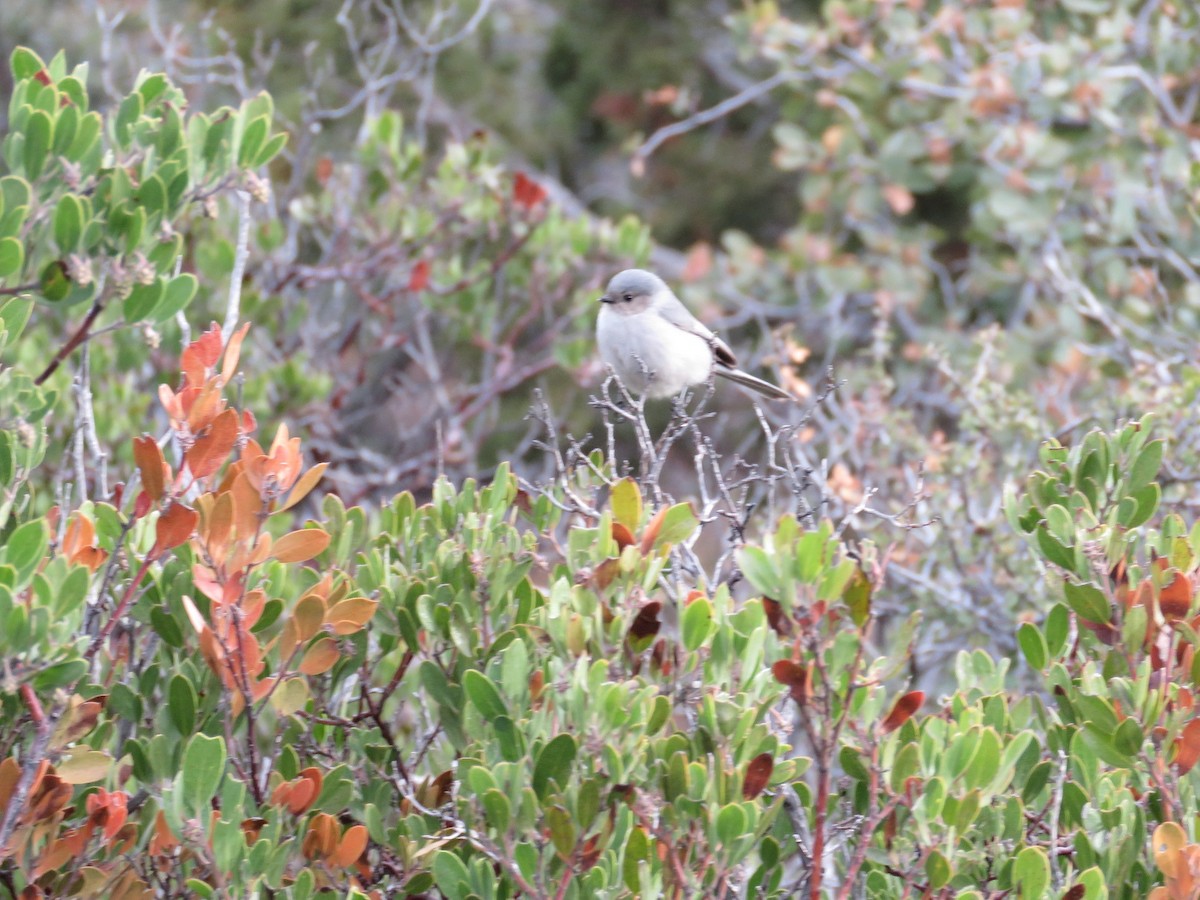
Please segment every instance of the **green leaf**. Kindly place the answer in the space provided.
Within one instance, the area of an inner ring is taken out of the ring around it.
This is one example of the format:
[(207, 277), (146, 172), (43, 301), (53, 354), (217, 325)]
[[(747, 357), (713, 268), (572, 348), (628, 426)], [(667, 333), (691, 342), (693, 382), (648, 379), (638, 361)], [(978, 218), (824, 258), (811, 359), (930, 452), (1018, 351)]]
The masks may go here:
[(183, 790), (183, 798), (193, 815), (197, 817), (203, 816), (206, 823), (211, 809), (211, 800), (216, 793), (224, 773), (226, 761), (226, 750), (223, 738), (197, 734), (191, 738), (184, 751), (180, 774)]
[(1065, 598), (1068, 605), (1077, 615), (1093, 623), (1104, 624), (1110, 622), (1111, 616), (1110, 604), (1100, 589), (1091, 583), (1075, 584), (1066, 580), (1063, 585)]
[(687, 503), (681, 503), (673, 506), (668, 509), (663, 520), (662, 526), (653, 544), (656, 549), (668, 545), (674, 545), (682, 542), (692, 535), (699, 523), (691, 504)]
[(241, 143), (238, 152), (238, 165), (243, 168), (249, 168), (253, 166), (265, 142), (269, 129), (269, 123), (266, 116), (258, 116), (248, 123), (242, 133)]
[(55, 155), (65, 155), (72, 145), (78, 129), (79, 122), (82, 116), (78, 108), (73, 105), (67, 105), (60, 110), (55, 122), (53, 151)]
[(694, 652), (702, 646), (712, 631), (713, 609), (711, 602), (706, 597), (697, 597), (685, 606), (680, 619), (680, 628), (683, 645), (688, 652)]
[(36, 519), (20, 526), (12, 533), (5, 543), (4, 562), (16, 569), (16, 585), (20, 586), (25, 584), (47, 551), (49, 538), (44, 520)]
[(850, 612), (851, 618), (855, 625), (861, 627), (870, 619), (870, 603), (872, 592), (872, 585), (860, 566), (855, 567), (843, 594), (843, 598)]
[(508, 715), (508, 709), (498, 688), (486, 675), (477, 670), (471, 669), (464, 673), (462, 682), (464, 690), (469, 700), (479, 711), (485, 719), (494, 719), (498, 717)]
[(190, 680), (181, 674), (176, 674), (171, 680), (168, 693), (168, 709), (172, 723), (181, 736), (186, 737), (192, 734), (196, 726), (195, 718), (196, 714), (197, 698), (196, 691)]
[(570, 773), (577, 753), (576, 741), (572, 735), (564, 733), (558, 735), (543, 746), (537, 757), (533, 771), (532, 784), (535, 793), (539, 799), (544, 799), (549, 782), (554, 781), (561, 787), (565, 787), (569, 782)]
[(491, 788), (484, 793), (481, 798), (488, 821), (497, 832), (503, 833), (507, 831), (511, 820), (511, 805), (506, 795), (496, 788)]
[(144, 181), (138, 189), (138, 199), (144, 206), (149, 214), (165, 214), (167, 209), (167, 188), (162, 178), (156, 173)]
[(615, 520), (626, 527), (632, 532), (636, 532), (642, 517), (642, 499), (640, 489), (637, 483), (634, 479), (628, 477), (620, 480), (613, 487), (611, 493), (611, 506)]
[(188, 273), (183, 273), (173, 278), (166, 283), (164, 296), (153, 312), (153, 321), (162, 322), (172, 318), (189, 304), (197, 292), (198, 282), (195, 275)]
[(22, 269), (24, 260), (24, 250), (22, 242), (14, 237), (2, 237), (0, 241), (0, 280), (19, 275)]
[(431, 870), (438, 888), (448, 900), (464, 900), (470, 893), (470, 878), (469, 873), (465, 865), (457, 855), (451, 851), (443, 849), (437, 851), (431, 866)]
[(636, 827), (630, 831), (625, 847), (622, 868), (622, 875), (625, 886), (637, 896), (641, 896), (640, 868), (641, 864), (649, 860), (651, 849), (650, 842), (644, 828)]
[(570, 856), (575, 847), (577, 840), (577, 834), (570, 814), (562, 805), (555, 804), (545, 810), (546, 821), (550, 832), (551, 841), (558, 852), (564, 859)]
[(934, 848), (926, 859), (925, 870), (929, 883), (930, 888), (936, 890), (943, 888), (949, 881), (953, 873), (949, 862), (941, 852)]
[(1067, 607), (1060, 603), (1056, 603), (1050, 610), (1047, 616), (1045, 626), (1045, 634), (1048, 654), (1051, 659), (1057, 659), (1063, 651), (1070, 633), (1070, 616)]
[(133, 126), (141, 117), (144, 110), (144, 101), (142, 95), (136, 91), (126, 97), (119, 107), (115, 122), (115, 134), (117, 142), (122, 149), (127, 149), (131, 139), (131, 130)]
[(72, 286), (67, 274), (65, 266), (61, 261), (53, 260), (42, 270), (39, 287), (39, 294), (46, 300), (50, 302), (58, 302), (64, 300), (70, 295)]
[(1050, 863), (1042, 847), (1030, 846), (1022, 850), (1017, 856), (1013, 865), (1013, 881), (1017, 886), (1020, 898), (1041, 898), (1045, 896), (1050, 880)]
[(757, 592), (772, 599), (782, 601), (783, 585), (781, 577), (772, 558), (760, 547), (745, 545), (737, 551), (736, 556), (738, 566)]
[(83, 231), (83, 205), (77, 197), (68, 193), (61, 197), (55, 210), (53, 226), (55, 240), (62, 255), (66, 255), (75, 251)]
[(1163, 452), (1163, 441), (1160, 439), (1149, 442), (1139, 453), (1131, 466), (1128, 481), (1127, 493), (1132, 494), (1148, 484), (1156, 478), (1161, 467)]
[(30, 115), (25, 127), (25, 139), (23, 157), (25, 176), (32, 181), (39, 176), (50, 157), (50, 151), (53, 140), (53, 120), (46, 112), (38, 110)]
[(721, 808), (717, 814), (716, 827), (719, 844), (726, 846), (732, 846), (746, 834), (747, 824), (745, 812), (738, 803), (731, 803)]
[(281, 132), (271, 138), (262, 148), (253, 164), (253, 168), (259, 168), (266, 165), (274, 159), (283, 149), (287, 142), (288, 138), (287, 133)]
[(1036, 671), (1044, 670), (1048, 657), (1048, 653), (1046, 640), (1040, 629), (1031, 623), (1025, 622), (1019, 628), (1017, 634), (1018, 643), (1029, 665)]
[(123, 310), (125, 321), (132, 323), (139, 322), (151, 315), (165, 295), (165, 280), (160, 276), (148, 285), (140, 284), (132, 288), (129, 295), (123, 302)]
[(13, 51), (10, 57), (10, 66), (14, 81), (20, 81), (33, 76), (45, 68), (45, 64), (33, 50), (23, 46), (18, 46)]

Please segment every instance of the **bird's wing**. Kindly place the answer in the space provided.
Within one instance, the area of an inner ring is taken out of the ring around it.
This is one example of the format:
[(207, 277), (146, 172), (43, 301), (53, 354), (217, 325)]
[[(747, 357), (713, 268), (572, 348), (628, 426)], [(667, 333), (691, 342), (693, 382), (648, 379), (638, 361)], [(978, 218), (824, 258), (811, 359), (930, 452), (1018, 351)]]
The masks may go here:
[(736, 358), (730, 348), (709, 329), (689, 312), (678, 299), (674, 298), (675, 302), (659, 305), (656, 309), (662, 318), (684, 331), (697, 336), (708, 342), (713, 351), (716, 361), (722, 365), (732, 368), (736, 366)]

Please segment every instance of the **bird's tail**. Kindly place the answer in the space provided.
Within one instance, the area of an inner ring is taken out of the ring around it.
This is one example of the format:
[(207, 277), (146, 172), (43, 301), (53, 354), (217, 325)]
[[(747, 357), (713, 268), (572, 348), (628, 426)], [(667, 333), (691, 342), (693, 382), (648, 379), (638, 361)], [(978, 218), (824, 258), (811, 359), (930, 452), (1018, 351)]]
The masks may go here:
[(770, 399), (796, 399), (781, 388), (747, 373), (739, 369), (716, 366), (715, 373), (734, 382), (749, 388)]

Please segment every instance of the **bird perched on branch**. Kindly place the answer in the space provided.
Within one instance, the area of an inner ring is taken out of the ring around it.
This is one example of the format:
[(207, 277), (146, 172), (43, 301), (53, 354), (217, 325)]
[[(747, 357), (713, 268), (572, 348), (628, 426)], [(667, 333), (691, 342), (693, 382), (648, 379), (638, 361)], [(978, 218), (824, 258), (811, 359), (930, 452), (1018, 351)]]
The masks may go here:
[(687, 387), (707, 382), (713, 373), (749, 388), (770, 399), (791, 399), (790, 395), (780, 388), (737, 368), (734, 353), (713, 332), (693, 316), (661, 278), (645, 269), (627, 269), (613, 276), (600, 300), (602, 305), (597, 321), (597, 340), (602, 358), (631, 392), (651, 398), (672, 397)]

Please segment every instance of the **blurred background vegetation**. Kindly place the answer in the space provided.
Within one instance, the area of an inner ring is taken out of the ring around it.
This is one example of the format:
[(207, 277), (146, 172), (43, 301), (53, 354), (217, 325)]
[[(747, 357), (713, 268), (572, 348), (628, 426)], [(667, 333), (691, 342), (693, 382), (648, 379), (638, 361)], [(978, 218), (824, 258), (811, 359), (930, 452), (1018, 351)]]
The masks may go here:
[[(761, 420), (734, 390), (717, 393), (719, 449), (733, 467), (768, 466), (781, 440), (803, 475), (804, 508), (834, 520), (890, 589), (879, 603), (884, 619), (921, 607), (928, 617), (916, 654), (918, 671), (939, 671), (955, 648), (973, 643), (1011, 651), (1013, 627), (1045, 573), (1003, 520), (1004, 486), (1035, 462), (1037, 445), (1154, 412), (1175, 437), (1164, 480), (1166, 506), (1193, 517), (1198, 473), (1195, 339), (1200, 321), (1195, 169), (1200, 138), (1200, 16), (1193, 4), (1140, 0), (696, 2), (465, 1), (59, 2), (31, 16), (19, 3), (0, 6), (0, 53), (19, 45), (89, 63), (94, 106), (123, 97), (140, 69), (168, 72), (194, 109), (208, 112), (268, 89), (291, 140), (255, 193), (242, 307), (261, 366), (241, 389), (259, 410), (287, 411), (346, 502), (428, 489), (437, 472), (485, 478), (506, 459), (532, 484), (553, 474), (543, 418), (527, 416), (540, 386), (559, 428), (585, 449), (601, 427), (586, 399), (602, 380), (591, 339), (595, 295), (611, 273), (630, 264), (650, 265), (674, 283), (695, 312), (803, 400), (795, 409), (767, 408)], [(202, 285), (186, 319), (151, 328), (114, 326), (90, 351), (105, 393), (128, 413), (99, 423), (106, 445), (126, 447), (154, 412), (141, 386), (161, 381), (186, 332), (221, 318), (235, 257), (237, 205), (225, 196), (201, 209), (182, 264)], [(40, 371), (83, 314), (42, 307), (19, 352), (28, 371)], [(669, 488), (680, 499), (695, 493), (684, 467)], [(63, 448), (73, 436), (68, 415), (51, 436)], [(72, 378), (66, 367), (54, 376), (65, 398)], [(509, 192), (515, 174), (536, 186)]]

